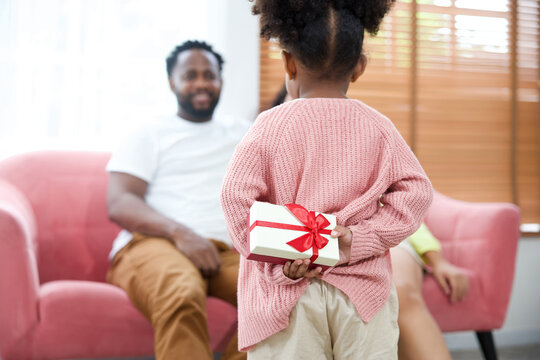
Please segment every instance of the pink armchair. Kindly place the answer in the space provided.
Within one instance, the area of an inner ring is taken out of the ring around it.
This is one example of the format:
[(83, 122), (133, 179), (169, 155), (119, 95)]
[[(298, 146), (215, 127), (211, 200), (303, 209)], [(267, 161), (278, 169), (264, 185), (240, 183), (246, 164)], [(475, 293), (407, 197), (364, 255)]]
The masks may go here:
[[(108, 264), (108, 253), (119, 228), (108, 220), (105, 195), (108, 177), (104, 169), (110, 154), (85, 152), (39, 152), (16, 156), (0, 162), (0, 359), (50, 359), (143, 356), (153, 354), (153, 334), (150, 322), (136, 310), (123, 290), (104, 282)], [(236, 310), (231, 305), (215, 298), (207, 298), (207, 308), (211, 345), (214, 351), (221, 352), (236, 329)]]
[(486, 359), (496, 359), (496, 352), (491, 331), (502, 327), (506, 315), (513, 283), (517, 246), (520, 235), (520, 212), (517, 206), (507, 203), (473, 203), (455, 200), (436, 192), (431, 208), (425, 220), (427, 226), (441, 242), (443, 254), (450, 262), (467, 270), (470, 282), (470, 290), (464, 300), (452, 306), (431, 276), (424, 279), (423, 295), (430, 310), (443, 332), (464, 331), (475, 331)]

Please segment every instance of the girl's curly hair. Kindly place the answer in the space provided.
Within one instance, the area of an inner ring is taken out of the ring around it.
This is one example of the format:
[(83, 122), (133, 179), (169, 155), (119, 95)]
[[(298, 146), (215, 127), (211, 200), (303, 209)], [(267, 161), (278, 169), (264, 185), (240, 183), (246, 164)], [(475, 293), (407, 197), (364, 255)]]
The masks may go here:
[(277, 38), (282, 46), (296, 57), (309, 69), (321, 77), (328, 78), (335, 78), (349, 74), (357, 63), (362, 51), (364, 31), (374, 35), (378, 32), (381, 21), (391, 8), (395, 0), (254, 0), (253, 13), (260, 16), (260, 35), (266, 39)]

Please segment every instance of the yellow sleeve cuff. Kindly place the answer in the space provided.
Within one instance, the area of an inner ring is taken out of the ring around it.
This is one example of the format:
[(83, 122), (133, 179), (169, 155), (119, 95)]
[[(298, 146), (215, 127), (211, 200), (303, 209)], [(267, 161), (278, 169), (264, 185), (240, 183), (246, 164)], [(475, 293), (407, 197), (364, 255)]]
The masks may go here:
[(419, 256), (423, 256), (426, 252), (431, 251), (439, 251), (440, 253), (441, 247), (440, 242), (435, 238), (424, 223), (422, 223), (418, 230), (413, 234), (409, 237), (409, 241), (416, 252)]

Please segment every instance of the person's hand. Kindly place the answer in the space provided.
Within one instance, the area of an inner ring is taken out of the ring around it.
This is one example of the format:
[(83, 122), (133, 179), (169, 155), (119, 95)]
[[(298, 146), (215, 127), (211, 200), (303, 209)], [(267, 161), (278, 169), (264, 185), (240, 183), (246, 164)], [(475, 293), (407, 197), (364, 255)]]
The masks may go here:
[(448, 296), (452, 303), (462, 300), (468, 291), (469, 287), (469, 281), (463, 270), (451, 264), (440, 255), (436, 261), (432, 261), (432, 273), (439, 285), (447, 296)]
[(193, 263), (201, 272), (204, 277), (211, 277), (217, 273), (221, 264), (221, 259), (217, 249), (209, 239), (202, 237), (191, 231), (183, 231), (181, 234), (174, 237), (173, 241), (175, 245), (184, 255), (190, 259)]
[(320, 266), (310, 270), (308, 270), (310, 263), (310, 259), (297, 259), (292, 262), (290, 261), (285, 263), (283, 267), (283, 274), (291, 279), (295, 280), (302, 277), (308, 278), (312, 278), (316, 277), (320, 278), (322, 270)]
[(340, 257), (338, 263), (335, 265), (337, 266), (348, 263), (350, 259), (350, 252), (352, 240), (352, 231), (347, 227), (338, 225), (333, 229), (331, 233), (331, 237), (338, 238), (339, 250), (339, 255)]

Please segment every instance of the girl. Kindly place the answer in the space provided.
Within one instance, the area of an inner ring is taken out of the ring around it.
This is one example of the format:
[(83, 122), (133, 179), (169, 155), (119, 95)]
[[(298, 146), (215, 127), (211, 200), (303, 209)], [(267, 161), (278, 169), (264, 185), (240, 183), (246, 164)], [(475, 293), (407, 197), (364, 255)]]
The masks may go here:
[[(256, 0), (253, 13), (261, 15), (261, 35), (267, 38), (277, 38), (281, 44), (288, 93), (293, 100), (260, 114), (252, 128), (238, 146), (228, 168), (222, 191), (222, 204), (232, 242), (241, 255), (238, 289), (239, 319), (239, 347), (254, 359), (396, 359), (398, 338), (396, 293), (393, 289), (389, 250), (417, 229), (431, 201), (432, 187), (419, 163), (390, 120), (363, 103), (346, 97), (349, 83), (358, 79), (365, 69), (367, 59), (361, 54), (364, 30), (374, 35), (394, 0), (337, 1), (309, 0)], [(338, 225), (333, 232), (340, 245), (340, 260), (337, 266), (322, 272), (320, 266), (308, 271), (309, 259), (278, 265), (247, 260), (248, 246), (247, 217), (253, 201), (262, 201), (280, 205), (297, 203), (310, 210), (337, 215)]]

